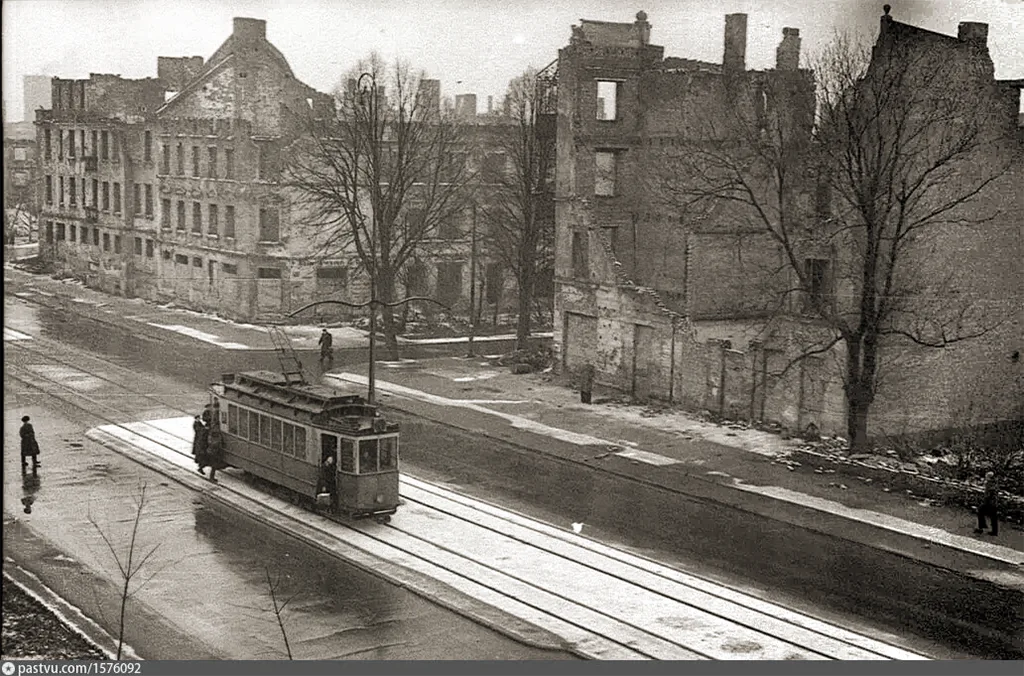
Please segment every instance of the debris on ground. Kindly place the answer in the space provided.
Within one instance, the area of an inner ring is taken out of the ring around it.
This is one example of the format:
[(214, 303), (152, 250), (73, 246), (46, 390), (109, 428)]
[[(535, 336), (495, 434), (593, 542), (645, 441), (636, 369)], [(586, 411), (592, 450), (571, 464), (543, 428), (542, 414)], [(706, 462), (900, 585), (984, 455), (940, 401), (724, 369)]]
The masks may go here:
[(5, 578), (2, 603), (2, 659), (61, 660), (106, 660), (105, 655), (68, 627), (53, 613), (22, 589)]

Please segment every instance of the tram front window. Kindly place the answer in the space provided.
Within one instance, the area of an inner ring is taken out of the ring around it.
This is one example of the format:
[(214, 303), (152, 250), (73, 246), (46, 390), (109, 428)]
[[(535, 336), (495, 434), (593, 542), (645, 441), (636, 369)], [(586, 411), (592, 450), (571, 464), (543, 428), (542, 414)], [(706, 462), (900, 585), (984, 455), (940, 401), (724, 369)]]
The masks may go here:
[(342, 438), (339, 459), (339, 467), (340, 471), (348, 473), (355, 473), (355, 443), (349, 439)]
[(395, 468), (397, 444), (397, 437), (386, 437), (380, 439), (379, 450), (379, 468), (381, 471), (393, 469)]
[(378, 446), (378, 439), (374, 438), (372, 439), (361, 439), (359, 442), (359, 474), (378, 472), (377, 462)]

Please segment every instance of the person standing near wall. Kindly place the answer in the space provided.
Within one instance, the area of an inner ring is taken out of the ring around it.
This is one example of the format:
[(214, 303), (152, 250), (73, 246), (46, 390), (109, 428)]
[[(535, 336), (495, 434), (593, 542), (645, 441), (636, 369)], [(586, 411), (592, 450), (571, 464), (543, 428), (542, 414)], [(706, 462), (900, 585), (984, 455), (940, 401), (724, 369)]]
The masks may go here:
[(580, 370), (580, 391), (581, 403), (590, 404), (592, 399), (592, 390), (594, 378), (594, 368), (592, 364), (586, 362)]

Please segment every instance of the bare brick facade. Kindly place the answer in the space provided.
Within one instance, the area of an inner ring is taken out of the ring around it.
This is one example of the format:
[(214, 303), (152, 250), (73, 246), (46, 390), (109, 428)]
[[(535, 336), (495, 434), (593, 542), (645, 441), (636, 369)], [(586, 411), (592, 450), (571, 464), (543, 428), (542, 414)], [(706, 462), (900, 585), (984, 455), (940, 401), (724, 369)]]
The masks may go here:
[[(749, 72), (745, 67), (746, 16), (729, 14), (725, 21), (723, 63), (717, 64), (664, 56), (662, 47), (649, 44), (651, 26), (642, 12), (633, 24), (582, 21), (558, 56), (555, 343), (561, 369), (571, 374), (588, 362), (595, 366), (597, 381), (641, 398), (656, 397), (738, 418), (773, 420), (800, 431), (812, 423), (821, 431), (846, 432), (846, 407), (841, 374), (841, 348), (787, 366), (802, 347), (820, 339), (824, 329), (800, 310), (806, 299), (781, 293), (790, 284), (780, 250), (749, 211), (727, 205), (696, 213), (667, 202), (647, 171), (665, 151), (699, 136), (726, 144), (734, 140), (727, 111), (741, 109), (750, 120), (769, 118), (789, 131), (790, 137), (810, 141), (815, 99), (813, 74), (799, 68), (800, 31), (786, 27), (777, 51), (776, 69)], [(1008, 319), (983, 339), (961, 342), (951, 349), (924, 351), (898, 345), (887, 346), (886, 375), (870, 417), (872, 434), (899, 434), (948, 427), (967, 398), (973, 403), (972, 423), (1024, 417), (1019, 360), (1022, 298), (1021, 252), (1020, 191), (1009, 187), (1020, 178), (1020, 136), (1017, 132), (1017, 84), (994, 82), (981, 28), (969, 23), (955, 39), (896, 24), (900, 39), (916, 40), (940, 59), (988, 60), (987, 98), (978, 104), (991, 107), (993, 124), (1008, 131), (991, 162), (1011, 161), (1011, 168), (989, 194), (999, 202), (999, 216), (980, 230), (954, 229), (917, 255), (913, 269), (959, 267), (958, 292), (986, 299), (990, 315)], [(832, 271), (848, 257), (842, 249), (803, 248), (807, 269), (821, 277), (822, 292), (848, 299), (851, 290), (832, 280)], [(813, 226), (821, 219), (811, 178), (796, 187), (783, 207), (786, 217)]]

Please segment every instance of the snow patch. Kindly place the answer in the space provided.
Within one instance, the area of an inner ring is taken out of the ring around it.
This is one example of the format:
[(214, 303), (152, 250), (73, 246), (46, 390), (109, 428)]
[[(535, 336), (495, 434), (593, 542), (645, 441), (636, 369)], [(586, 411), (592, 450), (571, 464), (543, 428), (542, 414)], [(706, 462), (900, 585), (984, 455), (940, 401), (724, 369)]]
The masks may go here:
[(217, 345), (226, 349), (241, 350), (247, 350), (251, 348), (244, 344), (220, 340), (218, 336), (200, 331), (190, 327), (179, 325), (165, 325), (152, 322), (147, 322), (148, 325), (178, 333), (206, 342)]

